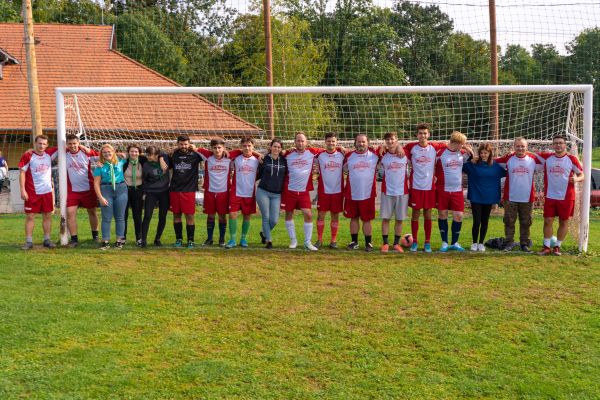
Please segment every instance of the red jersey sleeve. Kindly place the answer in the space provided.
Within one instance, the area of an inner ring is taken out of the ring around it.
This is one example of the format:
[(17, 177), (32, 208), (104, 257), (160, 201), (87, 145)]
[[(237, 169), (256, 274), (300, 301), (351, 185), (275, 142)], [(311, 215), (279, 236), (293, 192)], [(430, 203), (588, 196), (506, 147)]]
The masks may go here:
[(508, 161), (513, 155), (513, 153), (510, 153), (503, 156), (495, 158), (494, 161), (499, 164), (506, 164)]
[(446, 143), (438, 142), (429, 142), (429, 144), (431, 144), (433, 148), (437, 151), (443, 150), (447, 148), (447, 144)]
[(583, 172), (583, 168), (579, 160), (575, 155), (569, 154), (568, 155), (569, 159), (570, 158), (574, 168), (577, 168), (579, 171), (574, 170), (575, 173), (578, 173)]
[(323, 148), (314, 148), (310, 147), (312, 148), (308, 148), (306, 149), (314, 155), (317, 156), (326, 150), (322, 149)]
[(101, 155), (97, 151), (92, 149), (88, 149), (88, 151), (86, 153), (87, 156), (90, 157), (98, 157)]
[(242, 151), (240, 150), (233, 150), (229, 152), (229, 158), (232, 160), (236, 158), (242, 154)]
[(412, 142), (414, 143), (409, 143), (404, 146), (403, 149), (409, 161), (410, 160), (411, 160), (412, 155), (411, 152), (414, 147), (419, 143), (417, 142)]
[(31, 159), (31, 152), (25, 152), (22, 156), (18, 165), (19, 169), (27, 171), (28, 165)]
[[(201, 155), (206, 159), (210, 157), (213, 154), (212, 151), (209, 150), (204, 148), (197, 148), (196, 151), (197, 152)], [(231, 155), (231, 152), (230, 153)]]

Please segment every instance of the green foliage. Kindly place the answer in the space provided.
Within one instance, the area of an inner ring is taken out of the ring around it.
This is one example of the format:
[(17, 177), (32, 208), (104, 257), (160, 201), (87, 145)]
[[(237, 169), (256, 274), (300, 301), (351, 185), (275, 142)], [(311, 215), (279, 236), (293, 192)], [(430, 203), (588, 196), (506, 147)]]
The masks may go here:
[(20, 15), (18, 11), (14, 2), (4, 0), (0, 0), (0, 22), (20, 22)]

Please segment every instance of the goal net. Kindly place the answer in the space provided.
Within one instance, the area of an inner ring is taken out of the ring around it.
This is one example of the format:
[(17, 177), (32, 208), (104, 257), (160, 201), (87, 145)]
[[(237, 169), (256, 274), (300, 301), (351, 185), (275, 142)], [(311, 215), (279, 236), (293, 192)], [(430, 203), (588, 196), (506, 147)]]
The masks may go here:
[[(180, 87), (112, 88), (79, 88), (57, 89), (57, 114), (59, 145), (69, 133), (77, 134), (85, 145), (97, 149), (104, 143), (111, 143), (119, 151), (124, 151), (131, 144), (138, 144), (142, 149), (151, 144), (167, 150), (174, 146), (179, 135), (186, 134), (195, 145), (207, 147), (212, 138), (223, 137), (230, 148), (236, 147), (241, 137), (254, 137), (258, 151), (264, 151), (273, 136), (292, 143), (296, 132), (303, 131), (314, 145), (321, 146), (326, 132), (336, 132), (344, 146), (351, 148), (355, 133), (366, 133), (373, 144), (381, 143), (384, 133), (396, 132), (401, 143), (416, 140), (415, 125), (424, 121), (431, 125), (431, 141), (446, 141), (453, 130), (464, 132), (474, 149), (482, 142), (492, 142), (498, 155), (510, 152), (515, 138), (522, 137), (528, 140), (530, 152), (550, 150), (553, 135), (563, 134), (568, 137), (570, 151), (587, 163), (586, 183), (577, 185), (576, 217), (571, 226), (582, 250), (586, 250), (589, 207), (589, 174), (591, 151), (591, 113), (585, 114), (591, 106), (591, 87), (584, 85), (556, 86), (330, 87), (236, 87), (184, 88)], [(536, 173), (536, 207), (543, 205), (543, 175)], [(583, 154), (587, 147), (590, 154)]]

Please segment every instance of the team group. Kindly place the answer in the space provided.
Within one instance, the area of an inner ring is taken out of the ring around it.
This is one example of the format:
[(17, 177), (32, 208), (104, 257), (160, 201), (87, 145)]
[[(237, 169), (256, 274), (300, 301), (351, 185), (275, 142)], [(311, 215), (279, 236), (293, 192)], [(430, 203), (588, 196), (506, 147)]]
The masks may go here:
[[(111, 223), (115, 220), (116, 242), (112, 245), (119, 250), (125, 244), (129, 209), (133, 217), (137, 246), (146, 247), (151, 219), (158, 205), (158, 222), (153, 245), (160, 246), (168, 212), (172, 211), (176, 241), (174, 247), (194, 247), (196, 200), (199, 166), (204, 160), (204, 212), (207, 216), (207, 238), (204, 245), (213, 245), (214, 228), (218, 227), (218, 244), (227, 248), (246, 247), (251, 218), (259, 206), (262, 219), (261, 239), (266, 248), (273, 248), (271, 233), (278, 221), (281, 209), (285, 212), (285, 226), (290, 239), (289, 248), (296, 248), (298, 244), (293, 216), (296, 209), (303, 213), (303, 247), (314, 252), (324, 245), (325, 216), (330, 213), (330, 248), (337, 248), (337, 235), (340, 213), (350, 220), (351, 241), (346, 247), (352, 251), (360, 248), (358, 237), (361, 221), (365, 252), (373, 251), (372, 222), (376, 214), (376, 179), (379, 168), (383, 176), (379, 212), (382, 223), (382, 252), (403, 252), (402, 244), (409, 246), (412, 253), (418, 251), (419, 218), (422, 212), (424, 230), (423, 251), (431, 253), (432, 209), (438, 208), (438, 225), (442, 241), (441, 252), (465, 250), (459, 243), (464, 208), (463, 173), (468, 176), (468, 193), (473, 215), (471, 251), (485, 251), (484, 243), (492, 206), (501, 202), (501, 179), (506, 177), (503, 196), (505, 235), (503, 249), (509, 251), (518, 246), (522, 251), (531, 252), (530, 230), (534, 196), (534, 173), (544, 171), (544, 240), (541, 255), (558, 255), (574, 211), (575, 197), (574, 183), (583, 180), (582, 167), (577, 158), (567, 152), (566, 138), (557, 134), (553, 139), (552, 152), (530, 153), (525, 138), (515, 138), (513, 152), (494, 159), (492, 144), (483, 142), (475, 152), (468, 144), (464, 134), (454, 131), (447, 143), (429, 142), (430, 130), (428, 123), (416, 126), (417, 140), (402, 147), (393, 131), (384, 135), (384, 145), (374, 150), (365, 134), (356, 134), (353, 151), (339, 147), (335, 133), (325, 134), (325, 148), (309, 147), (305, 133), (296, 133), (293, 149), (284, 150), (280, 139), (273, 139), (265, 156), (255, 152), (252, 138), (241, 138), (239, 149), (227, 151), (223, 139), (212, 139), (210, 149), (196, 148), (185, 135), (178, 136), (176, 148), (168, 154), (153, 145), (143, 151), (133, 144), (121, 158), (110, 144), (104, 144), (98, 152), (83, 146), (76, 135), (67, 135), (67, 226), (71, 235), (69, 246), (76, 247), (79, 242), (77, 231), (77, 208), (87, 208), (93, 238), (100, 243), (100, 249), (110, 249)], [(54, 196), (51, 167), (57, 148), (48, 148), (48, 138), (42, 135), (36, 138), (33, 150), (24, 153), (19, 164), (21, 197), (24, 201), (26, 241), (22, 249), (31, 249), (35, 214), (42, 213), (45, 248), (56, 247), (50, 238)], [(313, 221), (310, 193), (313, 189), (313, 172), (318, 170), (317, 206), (317, 241), (312, 243)], [(402, 225), (411, 207), (411, 236), (402, 237)], [(98, 220), (96, 210), (98, 203), (101, 208), (101, 239), (98, 238)], [(552, 240), (554, 220), (560, 219), (556, 240)], [(395, 220), (393, 241), (389, 242), (390, 220)], [(520, 226), (519, 242), (515, 242), (515, 226), (518, 218)], [(238, 243), (238, 216), (242, 213), (241, 230)], [(187, 244), (183, 239), (183, 219), (185, 223)], [(229, 241), (224, 237), (229, 224)], [(453, 221), (447, 223), (451, 211)]]

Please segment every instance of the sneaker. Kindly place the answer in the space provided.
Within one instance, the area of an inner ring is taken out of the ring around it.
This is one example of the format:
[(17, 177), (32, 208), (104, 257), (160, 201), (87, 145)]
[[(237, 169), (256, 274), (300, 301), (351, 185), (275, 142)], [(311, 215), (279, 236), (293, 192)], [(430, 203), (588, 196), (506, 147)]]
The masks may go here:
[(427, 253), (431, 253), (432, 251), (431, 244), (429, 243), (425, 243), (424, 246), (424, 252)]
[(32, 242), (25, 242), (25, 244), (20, 248), (23, 250), (29, 250), (34, 248), (32, 247), (34, 247)]
[(542, 250), (540, 252), (536, 253), (541, 256), (547, 256), (552, 254), (552, 250), (551, 248), (547, 246), (543, 246)]
[(398, 244), (394, 244), (393, 246), (393, 250), (394, 252), (403, 253), (404, 251), (400, 245)]
[(101, 242), (101, 240), (99, 236), (94, 237), (92, 240), (94, 243), (100, 244)]
[(225, 247), (225, 241), (223, 240), (219, 240), (219, 246), (221, 247)]
[(470, 248), (470, 251), (476, 252), (480, 250), (479, 249), (478, 243), (473, 243)]
[(323, 246), (323, 244), (321, 240), (317, 240), (314, 244), (315, 247), (319, 249)]
[(381, 247), (381, 252), (384, 253), (388, 253), (389, 251), (389, 244), (383, 244)]
[(552, 249), (552, 255), (556, 256), (560, 256), (562, 255), (560, 246), (554, 246)]
[(359, 249), (359, 245), (358, 242), (356, 242), (352, 241), (347, 247), (348, 250), (357, 250)]
[(45, 248), (52, 249), (56, 248), (56, 244), (51, 241), (50, 239), (47, 239), (43, 241), (43, 247)]
[(266, 242), (266, 237), (264, 235), (262, 231), (260, 232), (259, 233), (261, 238), (261, 242), (262, 244), (266, 244), (267, 240)]
[(503, 249), (504, 251), (509, 252), (513, 250), (517, 245), (517, 243), (513, 242), (508, 242), (504, 244)]
[(107, 241), (102, 241), (99, 248), (101, 250), (107, 250), (111, 247), (109, 242)]
[(188, 241), (187, 243), (187, 247), (188, 249), (192, 249), (195, 248), (195, 243), (192, 241)]
[(77, 241), (72, 241), (71, 239), (67, 245), (68, 248), (75, 248), (79, 246), (79, 242)]
[(442, 243), (441, 247), (439, 251), (444, 253), (448, 251), (450, 249), (447, 243), (446, 242), (442, 242)]
[(203, 246), (212, 246), (213, 244), (213, 240), (211, 239), (206, 239), (203, 244)]
[(173, 246), (173, 247), (178, 248), (182, 248), (183, 246), (183, 244), (182, 239), (177, 239), (174, 245)]
[(530, 249), (529, 245), (525, 244), (521, 244), (523, 245), (520, 245), (520, 248), (522, 252), (528, 253), (532, 253), (531, 249)]
[(450, 246), (449, 245), (449, 250), (461, 252), (463, 252), (466, 250), (457, 242)]
[(373, 252), (374, 248), (372, 244), (373, 243), (367, 243), (365, 246), (365, 252)]
[(147, 241), (145, 240), (141, 240), (140, 245), (141, 248), (147, 248)]
[(486, 248), (484, 244), (482, 243), (478, 243), (480, 244), (477, 244), (478, 251), (483, 252), (487, 251), (486, 250)]
[(289, 245), (288, 248), (291, 249), (296, 249), (297, 247), (297, 240), (292, 240)]
[(224, 247), (227, 249), (230, 249), (236, 247), (237, 244), (236, 243), (234, 240), (229, 240), (225, 245)]
[(336, 242), (331, 242), (329, 246), (331, 250), (332, 249), (338, 249), (338, 246)]
[(239, 243), (242, 248), (246, 248), (248, 247), (248, 243), (246, 239), (242, 239), (241, 238), (240, 243)]
[(154, 242), (154, 246), (159, 247), (163, 246), (162, 245), (162, 244), (161, 240), (157, 239), (155, 239)]
[(319, 249), (312, 244), (313, 243), (308, 242), (304, 242), (304, 248), (307, 250), (312, 251), (316, 251)]
[(136, 239), (136, 244), (138, 247), (142, 247), (142, 241), (143, 240), (139, 239), (137, 241)]
[(267, 241), (265, 248), (268, 249), (272, 249), (273, 247), (273, 245), (271, 241)]
[(417, 242), (413, 242), (410, 248), (410, 252), (417, 252), (418, 250), (418, 244)]
[(117, 240), (114, 245), (114, 248), (118, 250), (121, 250), (123, 247), (125, 243), (122, 241)]

